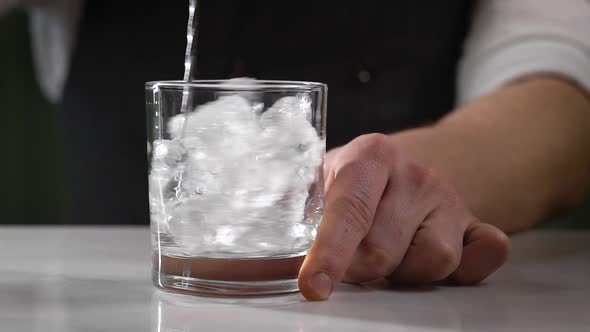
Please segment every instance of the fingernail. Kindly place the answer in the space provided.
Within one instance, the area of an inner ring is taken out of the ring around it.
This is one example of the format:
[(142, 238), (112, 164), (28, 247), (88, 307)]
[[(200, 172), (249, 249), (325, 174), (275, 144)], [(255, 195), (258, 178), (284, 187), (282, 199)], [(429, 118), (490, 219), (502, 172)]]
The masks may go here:
[(317, 300), (323, 300), (327, 299), (330, 295), (333, 289), (333, 282), (331, 278), (327, 274), (320, 272), (315, 275), (310, 279), (309, 284), (311, 289), (315, 292), (317, 296)]

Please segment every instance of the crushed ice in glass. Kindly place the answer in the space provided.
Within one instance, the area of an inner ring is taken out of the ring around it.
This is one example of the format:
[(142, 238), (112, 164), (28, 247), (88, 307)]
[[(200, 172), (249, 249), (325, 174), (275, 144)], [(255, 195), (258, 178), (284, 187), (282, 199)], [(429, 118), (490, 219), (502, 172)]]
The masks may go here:
[(313, 241), (321, 216), (321, 199), (315, 191), (314, 184), (319, 178), (325, 144), (309, 121), (312, 117), (311, 102), (308, 96), (303, 94), (281, 98), (263, 112), (264, 106), (250, 95), (221, 95), (217, 100), (198, 107), (192, 112), (175, 116), (166, 124), (170, 139), (153, 141), (151, 167), (149, 178), (151, 219), (157, 230), (170, 243), (164, 254), (190, 257), (201, 256), (256, 257), (307, 251)]

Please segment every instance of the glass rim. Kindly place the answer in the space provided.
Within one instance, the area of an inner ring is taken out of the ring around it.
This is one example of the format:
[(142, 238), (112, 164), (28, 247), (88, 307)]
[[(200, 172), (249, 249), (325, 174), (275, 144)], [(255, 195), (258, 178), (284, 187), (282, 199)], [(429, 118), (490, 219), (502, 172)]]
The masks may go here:
[(161, 89), (168, 90), (183, 90), (187, 88), (200, 89), (211, 91), (232, 91), (236, 90), (257, 92), (256, 91), (281, 91), (285, 90), (308, 91), (324, 90), (327, 89), (327, 84), (318, 82), (308, 81), (271, 80), (253, 80), (254, 84), (237, 81), (233, 81), (229, 79), (213, 79), (209, 80), (194, 80), (190, 81), (174, 80), (150, 81), (145, 83), (145, 90)]

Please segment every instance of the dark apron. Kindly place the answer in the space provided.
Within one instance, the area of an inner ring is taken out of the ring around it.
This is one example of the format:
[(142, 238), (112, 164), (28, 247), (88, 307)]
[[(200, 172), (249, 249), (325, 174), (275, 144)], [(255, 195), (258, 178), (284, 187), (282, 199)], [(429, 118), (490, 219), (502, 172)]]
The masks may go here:
[[(221, 78), (245, 76), (267, 79), (307, 80), (327, 83), (329, 87), (328, 116), (328, 147), (344, 144), (360, 134), (372, 132), (391, 132), (432, 122), (453, 108), (456, 66), (469, 21), (472, 1), (401, 0), (395, 1), (344, 1), (336, 2), (304, 1), (252, 1), (202, 0), (197, 78)], [(146, 81), (182, 79), (188, 1), (139, 1), (87, 0), (79, 32), (64, 98), (65, 138), (67, 172), (66, 177), (71, 193), (69, 222), (91, 224), (148, 224), (146, 139), (143, 85)]]

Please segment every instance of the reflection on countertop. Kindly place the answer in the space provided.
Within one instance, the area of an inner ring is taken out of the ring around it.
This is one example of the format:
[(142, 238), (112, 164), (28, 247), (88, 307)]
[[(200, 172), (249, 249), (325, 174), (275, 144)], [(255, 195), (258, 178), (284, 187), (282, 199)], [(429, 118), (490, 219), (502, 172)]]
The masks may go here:
[(130, 227), (97, 228), (89, 227), (60, 227), (52, 228), (0, 227), (0, 319), (2, 331), (134, 331), (182, 332), (195, 331), (401, 331), (588, 331), (590, 326), (590, 233), (535, 231), (514, 237), (514, 253), (509, 263), (483, 285), (475, 287), (444, 287), (396, 288), (382, 282), (361, 286), (341, 285), (328, 302), (307, 302), (298, 294), (278, 297), (243, 299), (206, 298), (166, 293), (153, 287), (149, 280), (148, 228)]

